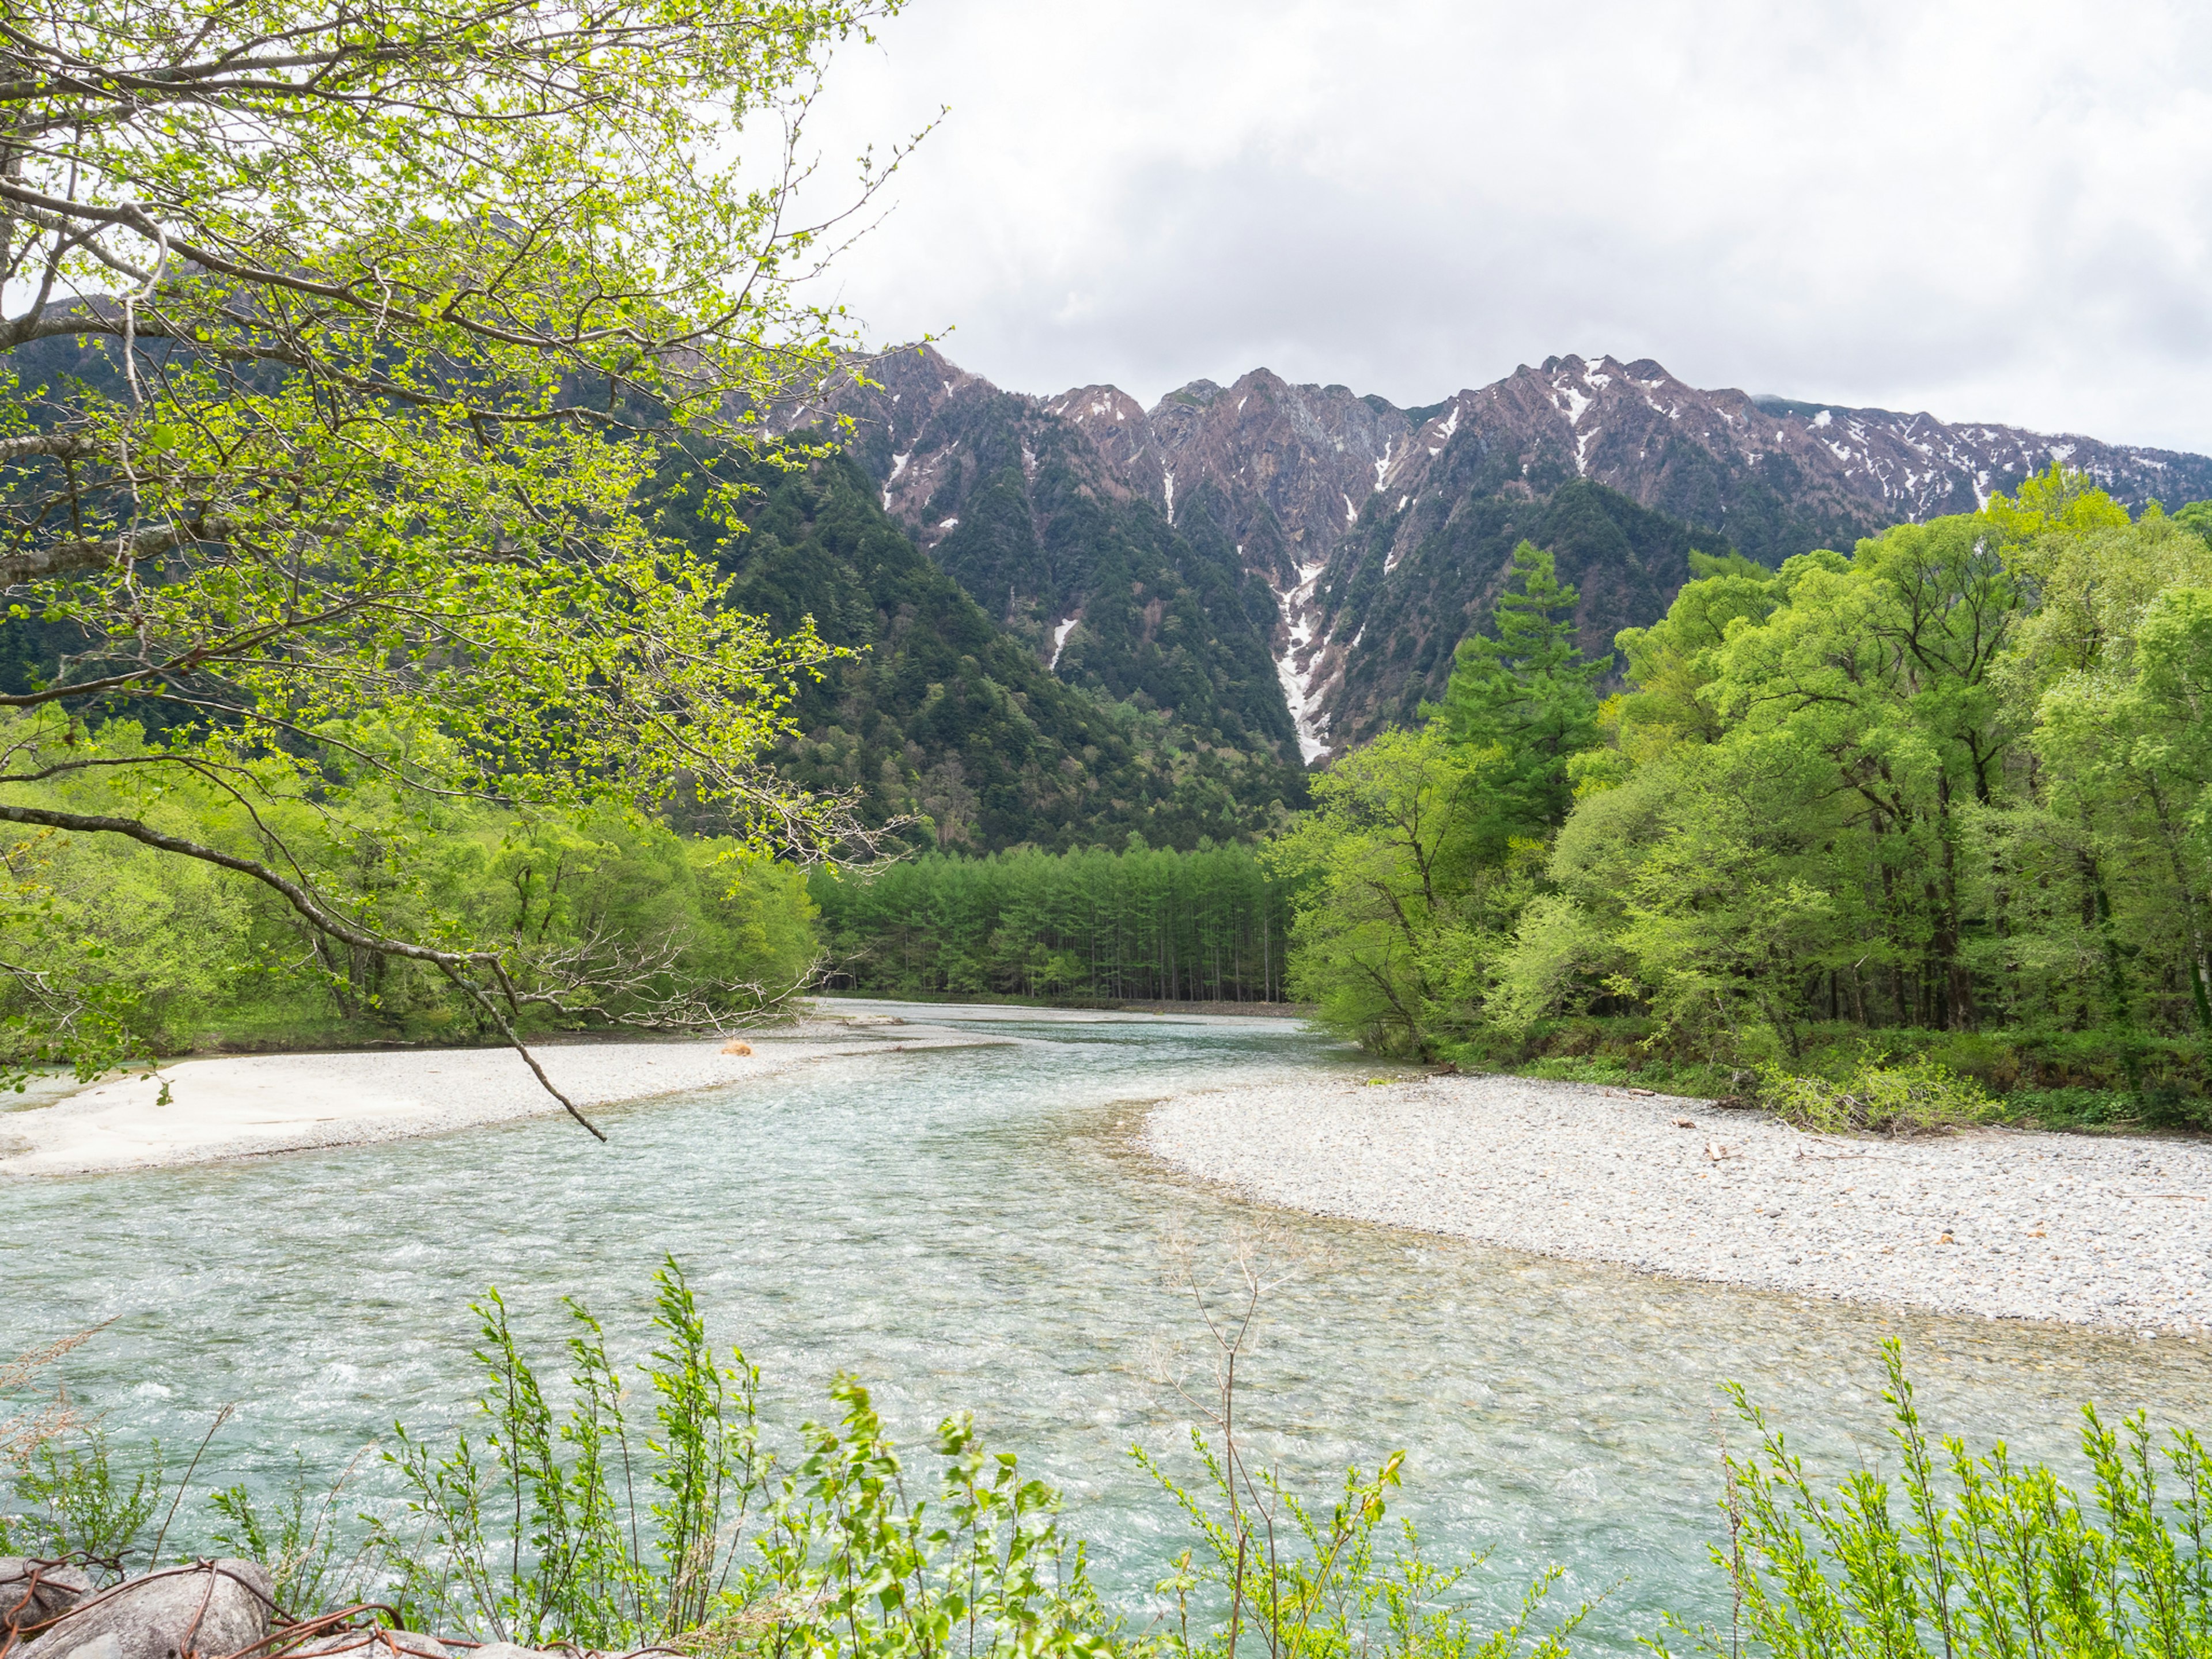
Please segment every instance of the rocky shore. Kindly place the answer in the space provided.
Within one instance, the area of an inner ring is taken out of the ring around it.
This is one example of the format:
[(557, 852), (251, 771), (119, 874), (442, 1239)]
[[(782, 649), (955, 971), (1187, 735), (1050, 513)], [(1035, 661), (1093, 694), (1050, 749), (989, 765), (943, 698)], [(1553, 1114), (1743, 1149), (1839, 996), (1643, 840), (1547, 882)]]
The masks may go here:
[(1176, 1097), (1152, 1109), (1141, 1134), (1146, 1149), (1176, 1170), (1272, 1205), (1692, 1279), (1962, 1314), (2201, 1335), (2212, 1319), (2212, 1141), (1988, 1131), (1904, 1139), (1813, 1135), (1749, 1112), (1587, 1085), (1497, 1078), (1433, 1078), (1389, 1083), (1265, 1086)]

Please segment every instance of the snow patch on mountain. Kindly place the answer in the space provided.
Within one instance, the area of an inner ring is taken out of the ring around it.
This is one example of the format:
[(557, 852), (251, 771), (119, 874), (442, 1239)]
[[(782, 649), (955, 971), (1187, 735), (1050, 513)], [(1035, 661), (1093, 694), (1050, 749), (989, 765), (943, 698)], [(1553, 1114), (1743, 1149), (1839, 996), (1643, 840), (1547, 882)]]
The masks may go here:
[(1297, 584), (1280, 599), (1287, 625), (1285, 646), (1276, 658), (1277, 673), (1298, 741), (1302, 759), (1309, 764), (1328, 755), (1332, 748), (1326, 737), (1329, 719), (1318, 709), (1319, 696), (1327, 678), (1325, 659), (1315, 642), (1319, 609), (1315, 602), (1315, 590), (1328, 565), (1323, 561), (1299, 567)]

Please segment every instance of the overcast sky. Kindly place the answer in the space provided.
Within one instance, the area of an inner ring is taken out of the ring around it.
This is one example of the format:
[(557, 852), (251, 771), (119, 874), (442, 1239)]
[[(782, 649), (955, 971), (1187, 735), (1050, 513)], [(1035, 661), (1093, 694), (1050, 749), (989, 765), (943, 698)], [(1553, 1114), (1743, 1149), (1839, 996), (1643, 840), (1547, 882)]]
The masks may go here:
[(2212, 450), (2212, 7), (2148, 0), (2072, 4), (1637, 0), (1292, 3), (1273, 0), (912, 0), (907, 13), (838, 63), (817, 135), (833, 160), (951, 108), (894, 185), (894, 215), (840, 266), (839, 295), (884, 342), (951, 328), (947, 355), (1009, 388), (1041, 393), (1110, 380), (1147, 402), (1196, 377), (1226, 381), (1255, 366), (1419, 404), (1565, 352), (1654, 357), (1690, 382)]

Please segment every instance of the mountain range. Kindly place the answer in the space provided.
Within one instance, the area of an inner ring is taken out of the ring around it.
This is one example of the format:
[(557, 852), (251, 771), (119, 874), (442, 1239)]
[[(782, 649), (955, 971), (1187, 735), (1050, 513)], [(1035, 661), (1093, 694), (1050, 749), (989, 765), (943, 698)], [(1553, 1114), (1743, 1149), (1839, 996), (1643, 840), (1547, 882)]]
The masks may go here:
[[(1739, 551), (1766, 565), (1817, 545), (1843, 547), (1895, 522), (1969, 509), (2057, 459), (2084, 470), (2130, 507), (2212, 497), (2212, 458), (1690, 386), (1651, 362), (1561, 357), (1420, 408), (1253, 371), (1227, 386), (1196, 380), (1147, 407), (1109, 385), (1038, 397), (1004, 391), (923, 346), (878, 359), (830, 405), (783, 411), (778, 430), (852, 416), (843, 453), (795, 474), (729, 453), (673, 456), (645, 504), (730, 575), (733, 602), (783, 628), (811, 615), (829, 641), (856, 650), (803, 691), (777, 764), (808, 787), (859, 791), (872, 818), (912, 817), (911, 842), (980, 852), (1012, 846), (1177, 845), (1261, 836), (1306, 802), (1307, 769), (1441, 694), (1458, 641), (1486, 623), (1521, 538), (1547, 547), (1580, 595), (1576, 618), (1583, 650), (1602, 656), (1620, 629), (1655, 620), (1689, 575), (1691, 551)], [(0, 690), (27, 686), (82, 643), (70, 626), (21, 611), (0, 617)], [(104, 349), (55, 338), (12, 354), (27, 385), (120, 382)], [(728, 538), (702, 507), (708, 477), (750, 483), (748, 534)], [(110, 712), (159, 719), (135, 703)]]
[(1004, 391), (925, 346), (889, 354), (836, 404), (858, 422), (849, 451), (920, 547), (1062, 680), (1166, 712), (1243, 748), (1292, 738), (1309, 763), (1413, 714), (1442, 688), (1456, 641), (1487, 617), (1518, 539), (1549, 546), (1581, 597), (1576, 620), (1585, 651), (1601, 655), (1620, 628), (1653, 621), (1688, 575), (1688, 552), (1735, 550), (1767, 565), (1815, 546), (1843, 547), (1898, 522), (1972, 509), (2056, 460), (2085, 471), (2130, 507), (2212, 497), (2212, 458), (1981, 423), (1692, 387), (1650, 359), (1557, 357), (1426, 406), (1404, 408), (1341, 386), (1294, 385), (1258, 368), (1227, 386), (1195, 380), (1146, 408), (1113, 386), (1087, 386), (1046, 398)]

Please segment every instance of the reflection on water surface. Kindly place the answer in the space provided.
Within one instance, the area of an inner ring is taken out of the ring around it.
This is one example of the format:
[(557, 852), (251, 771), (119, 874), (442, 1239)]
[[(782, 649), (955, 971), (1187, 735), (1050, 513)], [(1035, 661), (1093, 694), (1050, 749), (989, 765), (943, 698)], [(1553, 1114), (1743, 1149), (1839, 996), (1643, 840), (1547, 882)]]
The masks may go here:
[[(110, 1318), (114, 1325), (70, 1362), (72, 1392), (105, 1408), (117, 1439), (195, 1443), (222, 1402), (240, 1407), (202, 1466), (229, 1479), (283, 1480), (296, 1448), (334, 1472), (397, 1416), (416, 1428), (457, 1419), (471, 1389), (470, 1296), (496, 1283), (525, 1333), (552, 1345), (564, 1293), (586, 1299), (633, 1352), (652, 1269), (665, 1251), (686, 1263), (714, 1330), (764, 1366), (771, 1419), (787, 1424), (818, 1410), (825, 1382), (841, 1368), (869, 1378), (903, 1439), (918, 1440), (945, 1410), (972, 1409), (991, 1437), (1064, 1486), (1106, 1577), (1134, 1601), (1180, 1540), (1125, 1453), (1132, 1439), (1177, 1446), (1188, 1409), (1157, 1377), (1196, 1325), (1165, 1270), (1171, 1237), (1217, 1246), (1253, 1212), (1164, 1172), (1127, 1145), (1144, 1099), (1290, 1070), (1363, 1064), (1285, 1020), (1067, 1022), (979, 1009), (954, 1016), (967, 1028), (1018, 1039), (1006, 1046), (829, 1061), (781, 1079), (606, 1112), (607, 1148), (555, 1118), (413, 1141), (186, 1170), (24, 1182), (0, 1189), (0, 1351)], [(1502, 1602), (1520, 1569), (1557, 1558), (1585, 1590), (1625, 1577), (1588, 1645), (1622, 1646), (1663, 1607), (1710, 1616), (1716, 1380), (1739, 1377), (1818, 1453), (1878, 1454), (1875, 1344), (1903, 1337), (1932, 1421), (2069, 1462), (2081, 1400), (2206, 1426), (2212, 1359), (2202, 1345), (1949, 1319), (1698, 1286), (1359, 1225), (1273, 1213), (1293, 1278), (1272, 1296), (1244, 1419), (1284, 1468), (1325, 1482), (1343, 1462), (1411, 1447), (1406, 1505), (1438, 1544), (1494, 1547)]]

